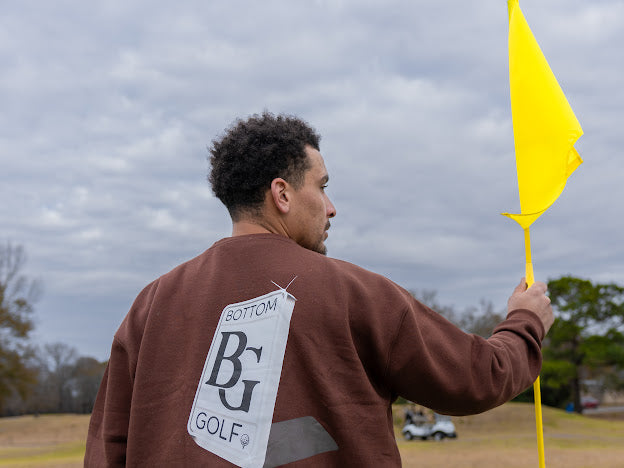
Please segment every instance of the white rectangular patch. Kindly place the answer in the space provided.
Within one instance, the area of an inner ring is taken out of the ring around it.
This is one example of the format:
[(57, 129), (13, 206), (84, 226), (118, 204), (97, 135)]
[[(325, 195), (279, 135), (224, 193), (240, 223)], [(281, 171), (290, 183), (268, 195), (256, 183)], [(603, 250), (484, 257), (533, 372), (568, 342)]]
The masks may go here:
[(222, 313), (207, 356), (187, 425), (188, 432), (199, 446), (241, 467), (263, 467), (269, 436), (295, 298), (283, 289), (247, 301), (226, 306)]

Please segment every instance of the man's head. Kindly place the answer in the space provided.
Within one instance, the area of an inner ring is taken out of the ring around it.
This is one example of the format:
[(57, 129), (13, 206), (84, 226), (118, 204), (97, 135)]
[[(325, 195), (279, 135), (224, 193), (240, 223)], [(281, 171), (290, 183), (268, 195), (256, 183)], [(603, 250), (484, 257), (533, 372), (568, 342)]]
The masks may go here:
[(226, 206), (233, 220), (237, 221), (242, 215), (257, 214), (263, 203), (266, 192), (270, 187), (273, 179), (282, 178), (297, 188), (302, 184), (304, 171), (309, 167), (305, 151), (306, 145), (318, 150), (320, 137), (303, 121), (298, 118), (271, 114), (266, 112), (261, 115), (254, 115), (245, 121), (237, 120), (220, 139), (213, 141), (211, 162), (212, 168), (209, 178), (213, 192)]
[(241, 221), (254, 222), (273, 232), (279, 232), (293, 239), (306, 248), (325, 253), (324, 241), (329, 224), (329, 219), (335, 215), (335, 210), (324, 191), (328, 176), (319, 149), (319, 136), (307, 123), (295, 117), (281, 115), (277, 116), (266, 112), (261, 115), (255, 115), (244, 121), (238, 119), (220, 139), (213, 141), (211, 162), (212, 168), (209, 178), (213, 192), (226, 206), (235, 224)]

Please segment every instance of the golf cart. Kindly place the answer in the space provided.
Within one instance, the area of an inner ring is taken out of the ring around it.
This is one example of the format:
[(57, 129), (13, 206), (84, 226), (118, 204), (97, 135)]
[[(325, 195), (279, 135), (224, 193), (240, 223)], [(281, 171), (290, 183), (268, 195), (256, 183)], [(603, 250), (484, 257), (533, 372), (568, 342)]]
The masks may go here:
[(417, 438), (424, 440), (431, 438), (438, 441), (447, 438), (457, 438), (455, 427), (450, 417), (434, 413), (435, 423), (407, 423), (402, 430), (403, 435), (406, 440), (411, 440)]

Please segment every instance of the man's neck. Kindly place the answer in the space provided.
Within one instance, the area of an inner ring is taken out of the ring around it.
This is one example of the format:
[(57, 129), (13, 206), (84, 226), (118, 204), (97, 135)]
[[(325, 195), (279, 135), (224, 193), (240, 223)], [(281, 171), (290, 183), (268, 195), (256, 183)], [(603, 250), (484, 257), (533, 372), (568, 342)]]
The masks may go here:
[(273, 233), (274, 231), (268, 226), (266, 226), (257, 222), (252, 222), (247, 220), (241, 221), (233, 222), (232, 233), (232, 237), (237, 236), (253, 234), (268, 233)]
[(270, 207), (263, 210), (261, 215), (246, 214), (244, 213), (237, 217), (237, 220), (232, 222), (232, 237), (237, 236), (253, 234), (271, 233), (289, 237), (286, 225), (280, 217), (276, 210), (271, 211)]

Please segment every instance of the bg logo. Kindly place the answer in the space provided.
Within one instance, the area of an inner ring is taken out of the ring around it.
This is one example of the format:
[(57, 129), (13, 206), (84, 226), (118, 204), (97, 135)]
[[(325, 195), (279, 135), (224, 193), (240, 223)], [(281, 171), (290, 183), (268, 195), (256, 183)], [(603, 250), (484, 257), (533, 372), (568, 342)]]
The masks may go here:
[(187, 425), (188, 432), (199, 446), (239, 466), (262, 466), (264, 462), (272, 421), (295, 298), (282, 289), (248, 301), (227, 305), (222, 312), (208, 352)]
[[(261, 382), (257, 380), (247, 380), (243, 379), (244, 389), (242, 399), (239, 406), (234, 406), (228, 402), (226, 395), (226, 389), (230, 389), (238, 383), (242, 373), (243, 367), (240, 358), (244, 352), (252, 352), (255, 354), (256, 362), (260, 364), (262, 353), (262, 345), (258, 348), (251, 347), (247, 347), (247, 335), (241, 331), (235, 331), (231, 332), (221, 332), (221, 341), (216, 355), (214, 364), (210, 377), (205, 383), (215, 387), (219, 387), (219, 396), (222, 403), (228, 410), (237, 411), (249, 412), (252, 394), (255, 386)], [(220, 383), (217, 381), (223, 361), (229, 361), (232, 365), (232, 371), (230, 377), (226, 382)], [(226, 357), (226, 351), (231, 338), (237, 341), (234, 352)]]

